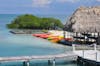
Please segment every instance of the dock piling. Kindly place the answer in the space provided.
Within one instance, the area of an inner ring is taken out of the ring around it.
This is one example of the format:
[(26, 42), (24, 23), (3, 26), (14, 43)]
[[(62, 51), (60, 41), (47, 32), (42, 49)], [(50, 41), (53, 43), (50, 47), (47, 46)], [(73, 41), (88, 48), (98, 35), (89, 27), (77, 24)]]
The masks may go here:
[(30, 66), (29, 63), (29, 61), (27, 61), (26, 64), (26, 66)]
[(51, 60), (48, 60), (48, 64), (51, 64)]
[(24, 60), (23, 65), (24, 66), (26, 66), (26, 62)]
[(24, 61), (23, 64), (23, 66), (30, 66), (29, 61)]
[(55, 66), (56, 62), (54, 58), (53, 61), (53, 66)]

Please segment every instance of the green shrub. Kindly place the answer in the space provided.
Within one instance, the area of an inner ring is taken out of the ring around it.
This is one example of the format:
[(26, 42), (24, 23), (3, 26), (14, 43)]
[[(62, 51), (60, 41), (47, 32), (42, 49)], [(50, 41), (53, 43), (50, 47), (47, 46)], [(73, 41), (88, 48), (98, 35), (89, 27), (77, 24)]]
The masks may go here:
[(55, 27), (63, 28), (63, 25), (59, 19), (51, 18), (42, 18), (29, 14), (24, 14), (26, 15), (21, 15), (14, 19), (11, 23), (12, 24), (7, 24), (8, 29), (9, 28), (13, 28), (24, 29), (55, 29)]

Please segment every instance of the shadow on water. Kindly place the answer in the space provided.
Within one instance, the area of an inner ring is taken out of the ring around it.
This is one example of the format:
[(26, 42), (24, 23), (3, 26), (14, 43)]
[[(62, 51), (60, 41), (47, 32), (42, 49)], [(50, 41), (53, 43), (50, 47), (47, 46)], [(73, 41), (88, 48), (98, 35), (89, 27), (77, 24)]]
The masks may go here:
[[(36, 62), (37, 61), (30, 62), (30, 66), (80, 66), (82, 65), (77, 65), (77, 63), (72, 61), (64, 61), (58, 62), (60, 61), (56, 62), (56, 64), (55, 65), (51, 63), (48, 63), (48, 61), (41, 61), (43, 60)], [(23, 65), (23, 62), (9, 62), (11, 63), (5, 62), (7, 63), (3, 62), (5, 63), (1, 63), (0, 66), (26, 66), (28, 65)]]
[[(58, 62), (60, 61), (56, 62), (56, 64), (55, 65), (51, 63), (48, 63), (47, 59), (46, 61), (39, 60), (37, 63), (37, 61), (33, 61), (29, 63), (30, 65), (28, 66), (95, 66), (93, 65), (86, 64), (78, 63), (75, 61), (62, 61)], [(26, 66), (28, 65), (23, 65), (23, 62), (11, 62), (9, 63), (5, 62), (7, 63), (3, 62), (5, 63), (0, 63), (0, 66)]]

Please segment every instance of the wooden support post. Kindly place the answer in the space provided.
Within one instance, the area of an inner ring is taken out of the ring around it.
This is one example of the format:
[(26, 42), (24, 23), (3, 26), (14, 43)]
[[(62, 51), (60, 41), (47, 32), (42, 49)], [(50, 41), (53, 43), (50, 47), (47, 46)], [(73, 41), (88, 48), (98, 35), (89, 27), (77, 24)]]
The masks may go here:
[(84, 32), (84, 42), (86, 45), (86, 39), (87, 35), (86, 37), (86, 32)]
[(26, 62), (24, 60), (23, 65), (24, 66), (26, 66)]
[(77, 31), (76, 33), (76, 38), (77, 36)]
[(51, 60), (48, 60), (48, 64), (51, 64)]
[(64, 29), (63, 33), (64, 31), (63, 36), (65, 40), (66, 37), (66, 31)]
[(94, 32), (94, 38), (96, 33), (97, 32)]
[(99, 37), (99, 33), (98, 31), (98, 36), (96, 37)]

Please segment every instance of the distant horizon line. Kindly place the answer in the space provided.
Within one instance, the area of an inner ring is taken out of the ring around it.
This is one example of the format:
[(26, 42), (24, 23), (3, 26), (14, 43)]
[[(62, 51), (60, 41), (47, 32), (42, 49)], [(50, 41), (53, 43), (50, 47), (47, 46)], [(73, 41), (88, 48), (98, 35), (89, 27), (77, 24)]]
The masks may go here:
[(23, 14), (27, 14), (38, 15), (69, 15), (67, 14), (38, 14), (26, 13), (0, 13), (1, 14), (15, 14), (15, 15), (19, 14), (19, 15)]

